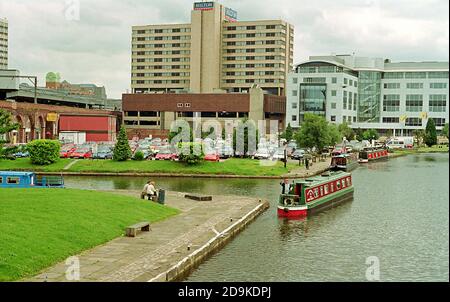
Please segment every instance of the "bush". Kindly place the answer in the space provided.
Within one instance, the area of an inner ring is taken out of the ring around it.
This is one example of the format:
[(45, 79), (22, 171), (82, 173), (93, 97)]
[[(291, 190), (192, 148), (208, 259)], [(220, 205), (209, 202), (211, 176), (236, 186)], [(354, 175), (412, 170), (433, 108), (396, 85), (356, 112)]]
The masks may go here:
[(132, 154), (131, 149), (129, 145), (127, 135), (124, 126), (122, 126), (120, 130), (117, 142), (114, 148), (113, 156), (113, 160), (116, 161), (126, 161), (131, 158)]
[(425, 131), (425, 135), (424, 140), (425, 144), (429, 147), (433, 147), (432, 146), (437, 144), (437, 135), (436, 126), (434, 120), (431, 118), (430, 118), (427, 123)]
[(133, 159), (137, 161), (143, 161), (144, 159), (144, 153), (141, 151), (137, 151), (135, 154)]
[(53, 140), (35, 140), (27, 144), (27, 149), (30, 154), (30, 158), (32, 163), (38, 165), (48, 165), (56, 162), (59, 160), (60, 146), (60, 142)]
[(178, 147), (180, 152), (179, 153), (179, 160), (189, 165), (194, 165), (200, 163), (204, 158), (204, 154), (203, 149), (201, 144), (195, 143), (179, 143)]

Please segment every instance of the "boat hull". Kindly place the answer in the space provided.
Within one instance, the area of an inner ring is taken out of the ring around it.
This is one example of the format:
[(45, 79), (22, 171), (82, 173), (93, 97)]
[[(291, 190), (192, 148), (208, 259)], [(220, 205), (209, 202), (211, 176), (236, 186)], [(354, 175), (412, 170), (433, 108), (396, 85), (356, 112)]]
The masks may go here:
[(353, 200), (354, 194), (354, 189), (352, 188), (347, 191), (332, 197), (322, 202), (319, 201), (313, 204), (309, 204), (303, 207), (287, 207), (279, 205), (278, 208), (278, 216), (281, 218), (297, 218), (306, 217), (314, 214), (328, 209), (333, 208), (343, 203)]

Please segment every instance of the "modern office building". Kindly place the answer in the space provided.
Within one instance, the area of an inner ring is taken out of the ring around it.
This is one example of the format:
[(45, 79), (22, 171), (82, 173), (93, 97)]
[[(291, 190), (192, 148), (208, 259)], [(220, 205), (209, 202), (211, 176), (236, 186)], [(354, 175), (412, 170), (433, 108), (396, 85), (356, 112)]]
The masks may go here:
[(376, 129), (381, 133), (392, 132), (396, 135), (411, 135), (414, 129), (424, 129), (429, 118), (434, 119), (439, 130), (448, 122), (449, 104), (449, 95), (448, 91), (449, 79), (449, 62), (392, 62), (388, 59), (359, 57), (351, 55), (334, 55), (332, 56), (313, 56), (307, 61), (296, 66), (295, 71), (288, 76), (287, 97), (286, 124), (290, 123), (294, 127), (300, 127), (305, 114), (309, 112), (324, 116), (330, 122), (338, 124), (345, 122), (349, 123), (352, 128), (369, 129)]
[(191, 23), (175, 24), (135, 26), (132, 29), (132, 66), (131, 83), (132, 93), (157, 93), (179, 92), (202, 93), (227, 92), (248, 92), (252, 84), (257, 84), (268, 93), (278, 95), (285, 95), (287, 73), (292, 70), (293, 58), (294, 32), (293, 26), (282, 20), (250, 21), (238, 21), (237, 12), (216, 2), (195, 2), (191, 14)]
[(7, 69), (8, 67), (8, 23), (6, 19), (0, 18), (0, 69)]

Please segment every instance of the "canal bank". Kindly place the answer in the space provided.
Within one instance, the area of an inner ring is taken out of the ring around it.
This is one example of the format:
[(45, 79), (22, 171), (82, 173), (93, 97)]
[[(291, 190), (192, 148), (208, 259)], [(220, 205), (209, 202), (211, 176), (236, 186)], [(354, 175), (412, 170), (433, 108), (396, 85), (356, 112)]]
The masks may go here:
[[(260, 199), (240, 196), (232, 196), (214, 195), (212, 201), (195, 201), (184, 198), (184, 193), (166, 192), (167, 206), (179, 209), (181, 214), (160, 222), (151, 225), (151, 231), (140, 233), (136, 238), (121, 237), (76, 256), (80, 264), (80, 281), (97, 282), (156, 281), (170, 281), (183, 279), (209, 257), (222, 248), (255, 219), (269, 207), (269, 203)], [(61, 262), (27, 281), (37, 281), (60, 282), (71, 281), (66, 279), (66, 273), (68, 266), (65, 262)], [(130, 191), (114, 190), (108, 192), (128, 196), (138, 196), (141, 191)]]

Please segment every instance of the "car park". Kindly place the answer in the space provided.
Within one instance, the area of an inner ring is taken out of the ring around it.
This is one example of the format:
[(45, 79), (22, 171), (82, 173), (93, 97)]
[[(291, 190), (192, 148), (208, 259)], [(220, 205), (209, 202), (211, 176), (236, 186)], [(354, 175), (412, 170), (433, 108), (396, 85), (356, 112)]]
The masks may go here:
[(74, 144), (65, 144), (67, 145), (63, 145), (60, 150), (60, 157), (63, 158), (69, 158), (71, 154), (75, 151), (76, 147)]
[(169, 148), (164, 148), (160, 150), (159, 151), (154, 158), (154, 160), (178, 160), (178, 154)]
[(271, 155), (268, 149), (262, 148), (258, 150), (253, 157), (254, 159), (258, 159), (260, 160), (264, 159), (268, 159), (272, 156)]
[(283, 148), (279, 148), (279, 150), (278, 148), (274, 154), (273, 154), (272, 158), (275, 160), (284, 160), (285, 158), (285, 149)]
[(93, 158), (96, 159), (112, 159), (113, 157), (113, 150), (108, 146), (102, 146), (98, 147), (96, 152), (93, 153)]
[(91, 159), (93, 155), (92, 150), (88, 147), (86, 146), (82, 146), (77, 148), (69, 155), (70, 158), (87, 159)]

